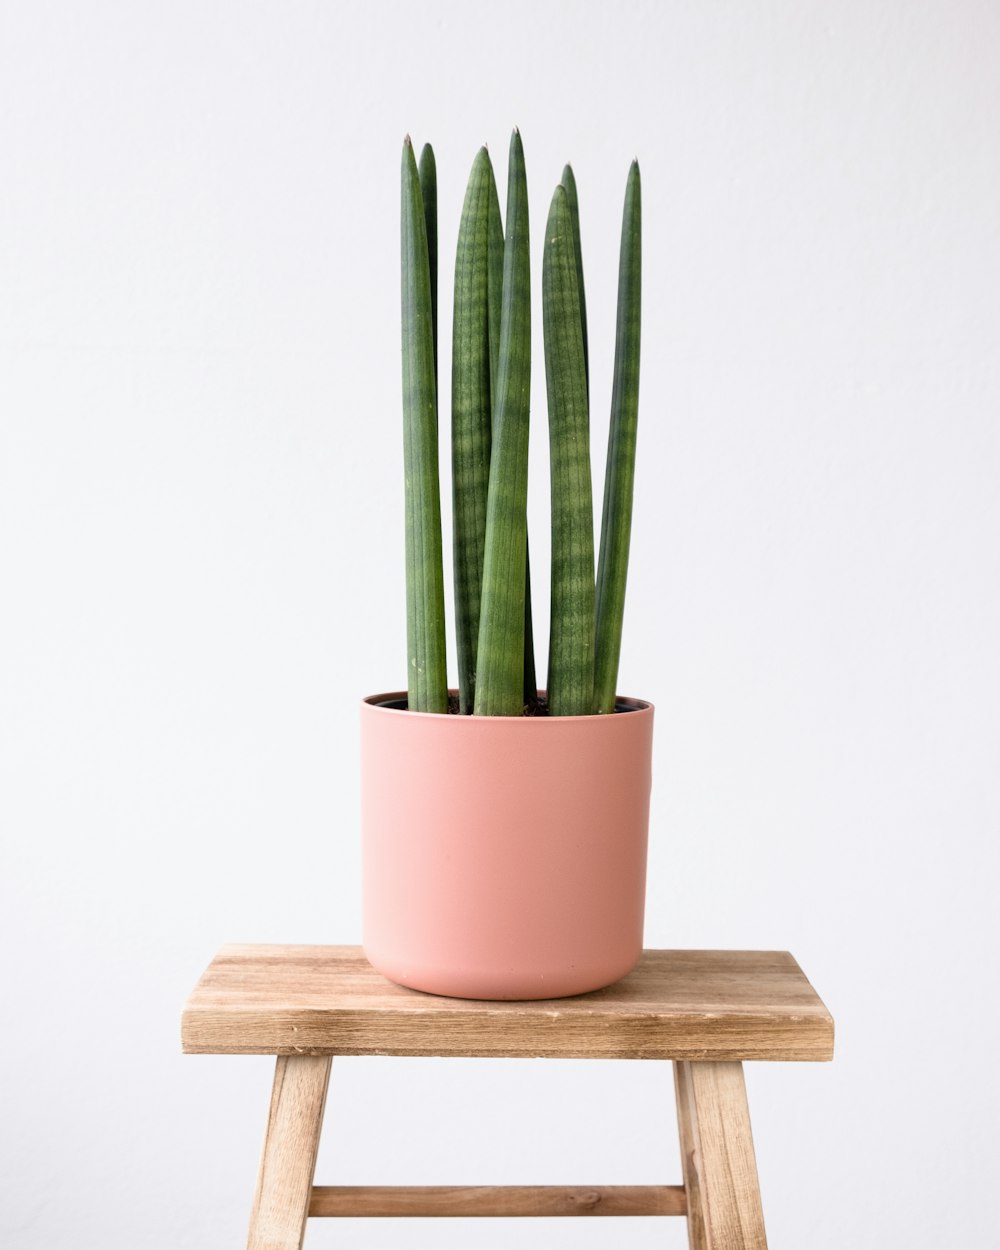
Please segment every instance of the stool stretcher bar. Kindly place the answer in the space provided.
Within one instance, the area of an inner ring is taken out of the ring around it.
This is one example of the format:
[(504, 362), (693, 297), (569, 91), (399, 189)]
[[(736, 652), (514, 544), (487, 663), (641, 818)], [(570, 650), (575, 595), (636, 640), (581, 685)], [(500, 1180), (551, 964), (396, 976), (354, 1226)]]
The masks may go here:
[(652, 1185), (627, 1185), (605, 1186), (508, 1185), (499, 1186), (316, 1186), (312, 1189), (309, 1217), (463, 1217), (650, 1216), (687, 1215), (687, 1207), (684, 1186)]

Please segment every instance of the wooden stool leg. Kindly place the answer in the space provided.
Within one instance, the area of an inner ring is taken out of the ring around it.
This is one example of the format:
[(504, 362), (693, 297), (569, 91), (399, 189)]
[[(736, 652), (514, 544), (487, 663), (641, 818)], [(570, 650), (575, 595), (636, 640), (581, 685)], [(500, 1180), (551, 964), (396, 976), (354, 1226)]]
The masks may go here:
[(277, 1060), (268, 1121), (260, 1164), (247, 1244), (248, 1250), (301, 1250), (310, 1200), (331, 1064), (330, 1056), (279, 1056)]
[(674, 1064), (679, 1128), (688, 1213), (689, 1244), (692, 1250), (767, 1250), (765, 1233), (742, 1065), (738, 1062), (678, 1062)]

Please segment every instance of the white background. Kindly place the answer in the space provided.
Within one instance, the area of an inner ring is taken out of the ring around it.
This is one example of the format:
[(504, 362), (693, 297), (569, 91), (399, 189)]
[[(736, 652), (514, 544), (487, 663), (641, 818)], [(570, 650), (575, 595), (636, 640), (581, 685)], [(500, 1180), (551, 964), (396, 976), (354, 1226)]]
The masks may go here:
[[(181, 1057), (177, 1021), (187, 991), (223, 941), (352, 942), (360, 939), (357, 701), (404, 683), (398, 287), (398, 168), (402, 135), (435, 142), (440, 178), (441, 285), (447, 308), (459, 208), (476, 147), (489, 141), (504, 192), (509, 128), (521, 126), (529, 171), (536, 294), (547, 200), (568, 158), (580, 188), (591, 343), (597, 497), (608, 414), (620, 205), (630, 158), (641, 158), (645, 210), (643, 361), (636, 513), (620, 689), (658, 705), (647, 945), (792, 949), (838, 1020), (834, 1064), (751, 1066), (748, 1081), (770, 1242), (776, 1249), (995, 1245), (997, 860), (1000, 709), (998, 534), (1000, 254), (1000, 8), (985, 1), (825, 3), (33, 3), (0, 9), (0, 593), (2, 892), (0, 1244), (13, 1250), (148, 1250), (242, 1245), (269, 1092), (269, 1060)], [(669, 1065), (354, 1060), (336, 1063), (317, 1180), (326, 1183), (678, 1181)], [(683, 1246), (682, 1221), (311, 1225), (306, 1247), (482, 1246)], [(546, 636), (547, 470), (541, 342), (536, 336), (532, 493), (539, 637)]]

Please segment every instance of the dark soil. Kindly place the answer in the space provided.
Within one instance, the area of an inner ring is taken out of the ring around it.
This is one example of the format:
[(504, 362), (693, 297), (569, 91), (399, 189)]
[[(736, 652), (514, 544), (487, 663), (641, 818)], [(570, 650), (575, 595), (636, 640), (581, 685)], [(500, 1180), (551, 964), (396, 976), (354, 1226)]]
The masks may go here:
[[(544, 700), (539, 700), (532, 704), (525, 704), (520, 715), (527, 717), (548, 716), (548, 707)], [(460, 715), (458, 695), (449, 694), (448, 707), (448, 714), (455, 715)]]

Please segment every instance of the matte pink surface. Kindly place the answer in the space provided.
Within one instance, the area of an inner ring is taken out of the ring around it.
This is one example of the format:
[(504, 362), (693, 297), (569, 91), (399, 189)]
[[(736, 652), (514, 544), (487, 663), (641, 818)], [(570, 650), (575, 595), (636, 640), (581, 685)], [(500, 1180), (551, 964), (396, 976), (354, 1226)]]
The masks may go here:
[(362, 704), (362, 801), (364, 873), (364, 950), (373, 967), (395, 982), (437, 994), (469, 998), (534, 999), (580, 994), (610, 984), (631, 970), (642, 952), (653, 708), (636, 700), (619, 700), (635, 710), (589, 717), (478, 717), (410, 712), (376, 705), (406, 698), (405, 693), (374, 696)]

